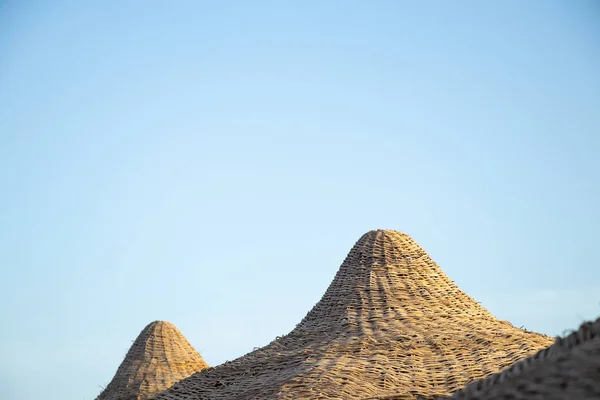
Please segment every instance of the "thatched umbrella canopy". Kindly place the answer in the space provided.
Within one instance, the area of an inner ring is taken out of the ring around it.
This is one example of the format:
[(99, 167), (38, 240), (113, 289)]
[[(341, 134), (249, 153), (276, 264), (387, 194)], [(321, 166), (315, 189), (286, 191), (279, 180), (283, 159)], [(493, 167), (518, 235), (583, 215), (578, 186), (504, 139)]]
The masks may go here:
[(417, 395), (448, 395), (472, 381), (496, 372), (552, 343), (552, 338), (516, 328), (507, 322), (498, 320), (474, 300), (465, 294), (446, 276), (421, 247), (407, 235), (396, 231), (376, 230), (363, 235), (351, 250), (322, 299), (290, 333), (257, 350), (235, 360), (191, 376), (156, 396), (155, 400), (209, 399), (213, 400), (290, 399), (356, 399), (400, 393), (411, 398)]
[(174, 383), (208, 367), (201, 357), (177, 328), (172, 323), (161, 321), (155, 321), (146, 326), (134, 342), (112, 380), (96, 400), (141, 400), (149, 398), (173, 385)]
[(487, 378), (473, 383), (448, 398), (454, 400), (474, 400), (478, 399), (495, 400), (511, 399), (516, 400), (585, 400), (600, 399), (600, 318), (595, 321), (582, 324), (579, 330), (563, 338), (559, 338), (553, 345), (523, 360), (506, 370)]

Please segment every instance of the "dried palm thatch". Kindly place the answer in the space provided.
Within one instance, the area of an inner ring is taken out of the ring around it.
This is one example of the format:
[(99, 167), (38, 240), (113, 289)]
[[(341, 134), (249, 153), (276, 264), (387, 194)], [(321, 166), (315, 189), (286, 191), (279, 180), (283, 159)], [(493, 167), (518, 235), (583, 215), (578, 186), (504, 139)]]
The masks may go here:
[(209, 399), (213, 400), (288, 399), (356, 399), (395, 394), (411, 398), (421, 395), (447, 395), (472, 381), (492, 374), (552, 343), (553, 338), (517, 329), (509, 323), (497, 319), (471, 298), (466, 295), (446, 276), (421, 247), (407, 235), (396, 231), (376, 230), (363, 235), (351, 250), (322, 299), (290, 333), (238, 359), (193, 375), (156, 396), (155, 400)]
[(103, 392), (98, 396), (96, 400), (140, 400), (149, 398), (159, 392), (168, 388), (176, 382), (208, 367), (202, 358), (173, 324), (162, 321), (155, 321), (146, 326), (134, 342), (112, 380)]
[(495, 400), (511, 399), (516, 400), (585, 400), (600, 399), (600, 318), (595, 321), (582, 324), (579, 330), (563, 338), (559, 338), (553, 345), (521, 361), (504, 371), (473, 383), (448, 398), (454, 400), (474, 400), (478, 399)]

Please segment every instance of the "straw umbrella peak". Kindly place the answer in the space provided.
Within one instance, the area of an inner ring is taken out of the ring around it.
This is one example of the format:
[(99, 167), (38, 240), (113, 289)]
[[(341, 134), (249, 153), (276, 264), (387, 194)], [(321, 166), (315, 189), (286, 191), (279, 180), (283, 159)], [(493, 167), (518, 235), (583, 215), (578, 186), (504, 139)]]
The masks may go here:
[(553, 339), (547, 336), (522, 330), (496, 318), (483, 307), (457, 287), (418, 244), (409, 235), (397, 231), (380, 229), (367, 232), (353, 246), (322, 298), (291, 332), (263, 347), (232, 361), (191, 376), (156, 396), (156, 400), (179, 400), (324, 399), (358, 399), (402, 393), (409, 398), (418, 396), (447, 395), (472, 381), (492, 374), (552, 343)]
[(112, 380), (97, 398), (97, 400), (141, 400), (149, 398), (173, 385), (174, 383), (208, 367), (202, 358), (177, 328), (169, 322), (163, 321), (154, 321), (146, 326), (138, 336), (127, 353)]

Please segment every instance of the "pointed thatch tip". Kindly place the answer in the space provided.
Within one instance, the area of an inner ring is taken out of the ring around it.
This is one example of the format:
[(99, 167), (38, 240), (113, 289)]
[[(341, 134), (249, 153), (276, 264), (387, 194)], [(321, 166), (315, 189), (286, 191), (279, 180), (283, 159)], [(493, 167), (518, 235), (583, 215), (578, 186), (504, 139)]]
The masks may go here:
[(372, 237), (378, 235), (376, 234), (381, 234), (391, 236), (398, 236), (410, 237), (409, 235), (403, 232), (395, 230), (389, 229), (373, 229), (364, 234), (363, 237), (370, 236)]
[(103, 392), (98, 396), (97, 400), (142, 400), (152, 397), (157, 393), (167, 389), (177, 382), (208, 367), (208, 366), (179, 330), (170, 322), (157, 320), (150, 323), (140, 333), (128, 352), (112, 380)]
[(156, 320), (148, 324), (145, 328), (145, 329), (154, 328), (159, 328), (163, 327), (171, 329), (177, 329), (174, 324), (171, 323), (167, 321), (160, 320)]
[(366, 240), (373, 240), (386, 238), (391, 241), (396, 241), (404, 242), (402, 241), (410, 242), (414, 242), (411, 236), (403, 232), (395, 230), (387, 229), (375, 229), (369, 231), (361, 236), (357, 243), (360, 243)]

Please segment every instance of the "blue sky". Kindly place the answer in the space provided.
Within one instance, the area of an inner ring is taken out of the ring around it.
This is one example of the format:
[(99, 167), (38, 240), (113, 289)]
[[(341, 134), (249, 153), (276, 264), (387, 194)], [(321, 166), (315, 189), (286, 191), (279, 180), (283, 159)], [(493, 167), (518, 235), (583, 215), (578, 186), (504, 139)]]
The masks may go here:
[(600, 270), (597, 263), (600, 184), (600, 8), (595, 1), (247, 1), (145, 1), (49, 2), (4, 1), (0, 6), (0, 300), (0, 399), (93, 399), (110, 380), (132, 341), (146, 324), (159, 318), (175, 323), (212, 366), (230, 360), (291, 330), (320, 298), (355, 241), (369, 229), (388, 228), (406, 232), (419, 242), (458, 285), (500, 318), (552, 336), (577, 327), (582, 320), (600, 316)]

